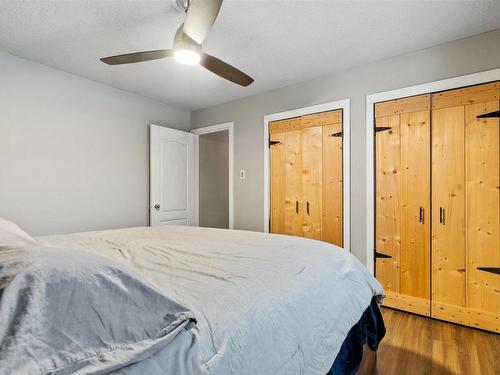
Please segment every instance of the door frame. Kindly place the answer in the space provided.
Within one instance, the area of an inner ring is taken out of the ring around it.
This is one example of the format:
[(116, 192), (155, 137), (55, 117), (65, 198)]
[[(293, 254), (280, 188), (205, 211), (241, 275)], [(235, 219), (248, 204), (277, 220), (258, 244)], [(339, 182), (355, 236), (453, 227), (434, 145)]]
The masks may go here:
[(292, 110), (271, 114), (264, 116), (264, 192), (264, 232), (269, 234), (270, 208), (270, 150), (268, 146), (269, 142), (269, 122), (327, 111), (339, 110), (343, 110), (343, 207), (343, 248), (350, 251), (350, 155), (350, 98), (339, 100)]
[[(220, 132), (221, 131), (228, 131), (229, 151), (228, 159), (229, 167), (229, 195), (228, 199), (229, 201), (229, 229), (234, 229), (234, 183), (233, 179), (234, 169), (234, 122), (227, 122), (204, 127), (191, 130), (191, 133), (198, 135)], [(199, 198), (198, 203), (199, 205)], [(199, 148), (199, 142), (198, 145)]]
[(366, 118), (367, 178), (366, 182), (367, 186), (366, 229), (367, 236), (366, 249), (366, 266), (371, 273), (374, 274), (375, 222), (375, 181), (374, 134), (375, 119), (374, 114), (374, 103), (412, 96), (448, 90), (491, 82), (500, 80), (500, 68), (487, 71), (464, 75), (452, 78), (430, 82), (388, 91), (371, 94), (366, 96)]

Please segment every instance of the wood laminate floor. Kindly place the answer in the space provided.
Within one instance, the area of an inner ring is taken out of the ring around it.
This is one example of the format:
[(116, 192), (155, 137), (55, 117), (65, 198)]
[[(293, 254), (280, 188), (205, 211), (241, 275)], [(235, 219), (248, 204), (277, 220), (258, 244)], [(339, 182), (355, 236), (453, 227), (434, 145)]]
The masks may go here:
[(387, 333), (379, 348), (378, 353), (377, 375), (437, 374), (449, 375), (453, 374), (480, 375), (500, 375), (500, 335), (452, 324), (390, 309), (384, 307), (382, 311), (387, 329)]

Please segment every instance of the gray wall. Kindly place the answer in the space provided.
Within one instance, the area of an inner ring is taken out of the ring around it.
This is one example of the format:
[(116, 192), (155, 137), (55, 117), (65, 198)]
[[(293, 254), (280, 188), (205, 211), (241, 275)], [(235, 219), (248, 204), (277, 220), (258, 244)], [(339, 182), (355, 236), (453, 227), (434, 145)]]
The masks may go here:
[(365, 228), (366, 206), (366, 174), (365, 109), (366, 95), (374, 93), (496, 68), (500, 68), (500, 30), (492, 32), (358, 67), (342, 72), (255, 96), (192, 112), (191, 117), (192, 128), (196, 128), (229, 121), (234, 121), (234, 171), (245, 169), (247, 178), (241, 181), (236, 173), (234, 183), (234, 211), (235, 228), (263, 231), (263, 119), (264, 115), (345, 98), (351, 98), (351, 250), (362, 262), (366, 262), (366, 232)]
[(219, 228), (229, 228), (229, 188), (228, 184), (229, 172), (229, 133), (227, 130), (219, 132), (206, 134), (199, 136), (199, 218), (200, 226)]
[(35, 235), (131, 226), (148, 225), (149, 138), (148, 124), (153, 123), (188, 130), (190, 121), (190, 112), (175, 109), (164, 104), (2, 53), (0, 53), (0, 216), (12, 219), (29, 232)]

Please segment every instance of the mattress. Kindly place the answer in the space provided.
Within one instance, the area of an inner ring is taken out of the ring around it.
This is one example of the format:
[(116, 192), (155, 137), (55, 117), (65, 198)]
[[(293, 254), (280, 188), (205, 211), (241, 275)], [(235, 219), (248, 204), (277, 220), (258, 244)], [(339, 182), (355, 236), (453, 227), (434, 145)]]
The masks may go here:
[(112, 230), (43, 237), (38, 238), (49, 246), (94, 252), (122, 263), (130, 267), (172, 299), (194, 311), (197, 321), (195, 327), (180, 334), (168, 347), (146, 360), (123, 369), (121, 373), (132, 374), (198, 373), (204, 374), (326, 374), (331, 367), (349, 331), (360, 319), (374, 297), (382, 297), (382, 287), (360, 262), (348, 252), (331, 244), (303, 238), (243, 231), (180, 226), (161, 226)]

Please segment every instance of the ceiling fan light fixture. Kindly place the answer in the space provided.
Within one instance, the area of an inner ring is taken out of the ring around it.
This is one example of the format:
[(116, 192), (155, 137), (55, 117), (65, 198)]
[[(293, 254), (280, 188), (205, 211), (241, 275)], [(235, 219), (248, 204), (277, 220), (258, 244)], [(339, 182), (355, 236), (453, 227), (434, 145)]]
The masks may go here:
[(216, 19), (222, 4), (223, 0), (170, 0), (176, 5), (179, 10), (186, 10), (186, 17), (184, 22), (180, 25), (175, 34), (173, 44), (173, 49), (158, 50), (137, 52), (112, 56), (101, 58), (102, 62), (109, 65), (118, 65), (135, 63), (173, 57), (180, 63), (188, 65), (193, 65), (198, 64), (207, 70), (222, 78), (235, 83), (241, 86), (246, 87), (254, 82), (254, 79), (244, 73), (233, 66), (215, 57), (203, 52), (202, 45)]
[(201, 57), (199, 53), (193, 50), (189, 49), (179, 49), (174, 52), (174, 56), (177, 61), (183, 64), (188, 65), (194, 65), (199, 63), (201, 59)]

